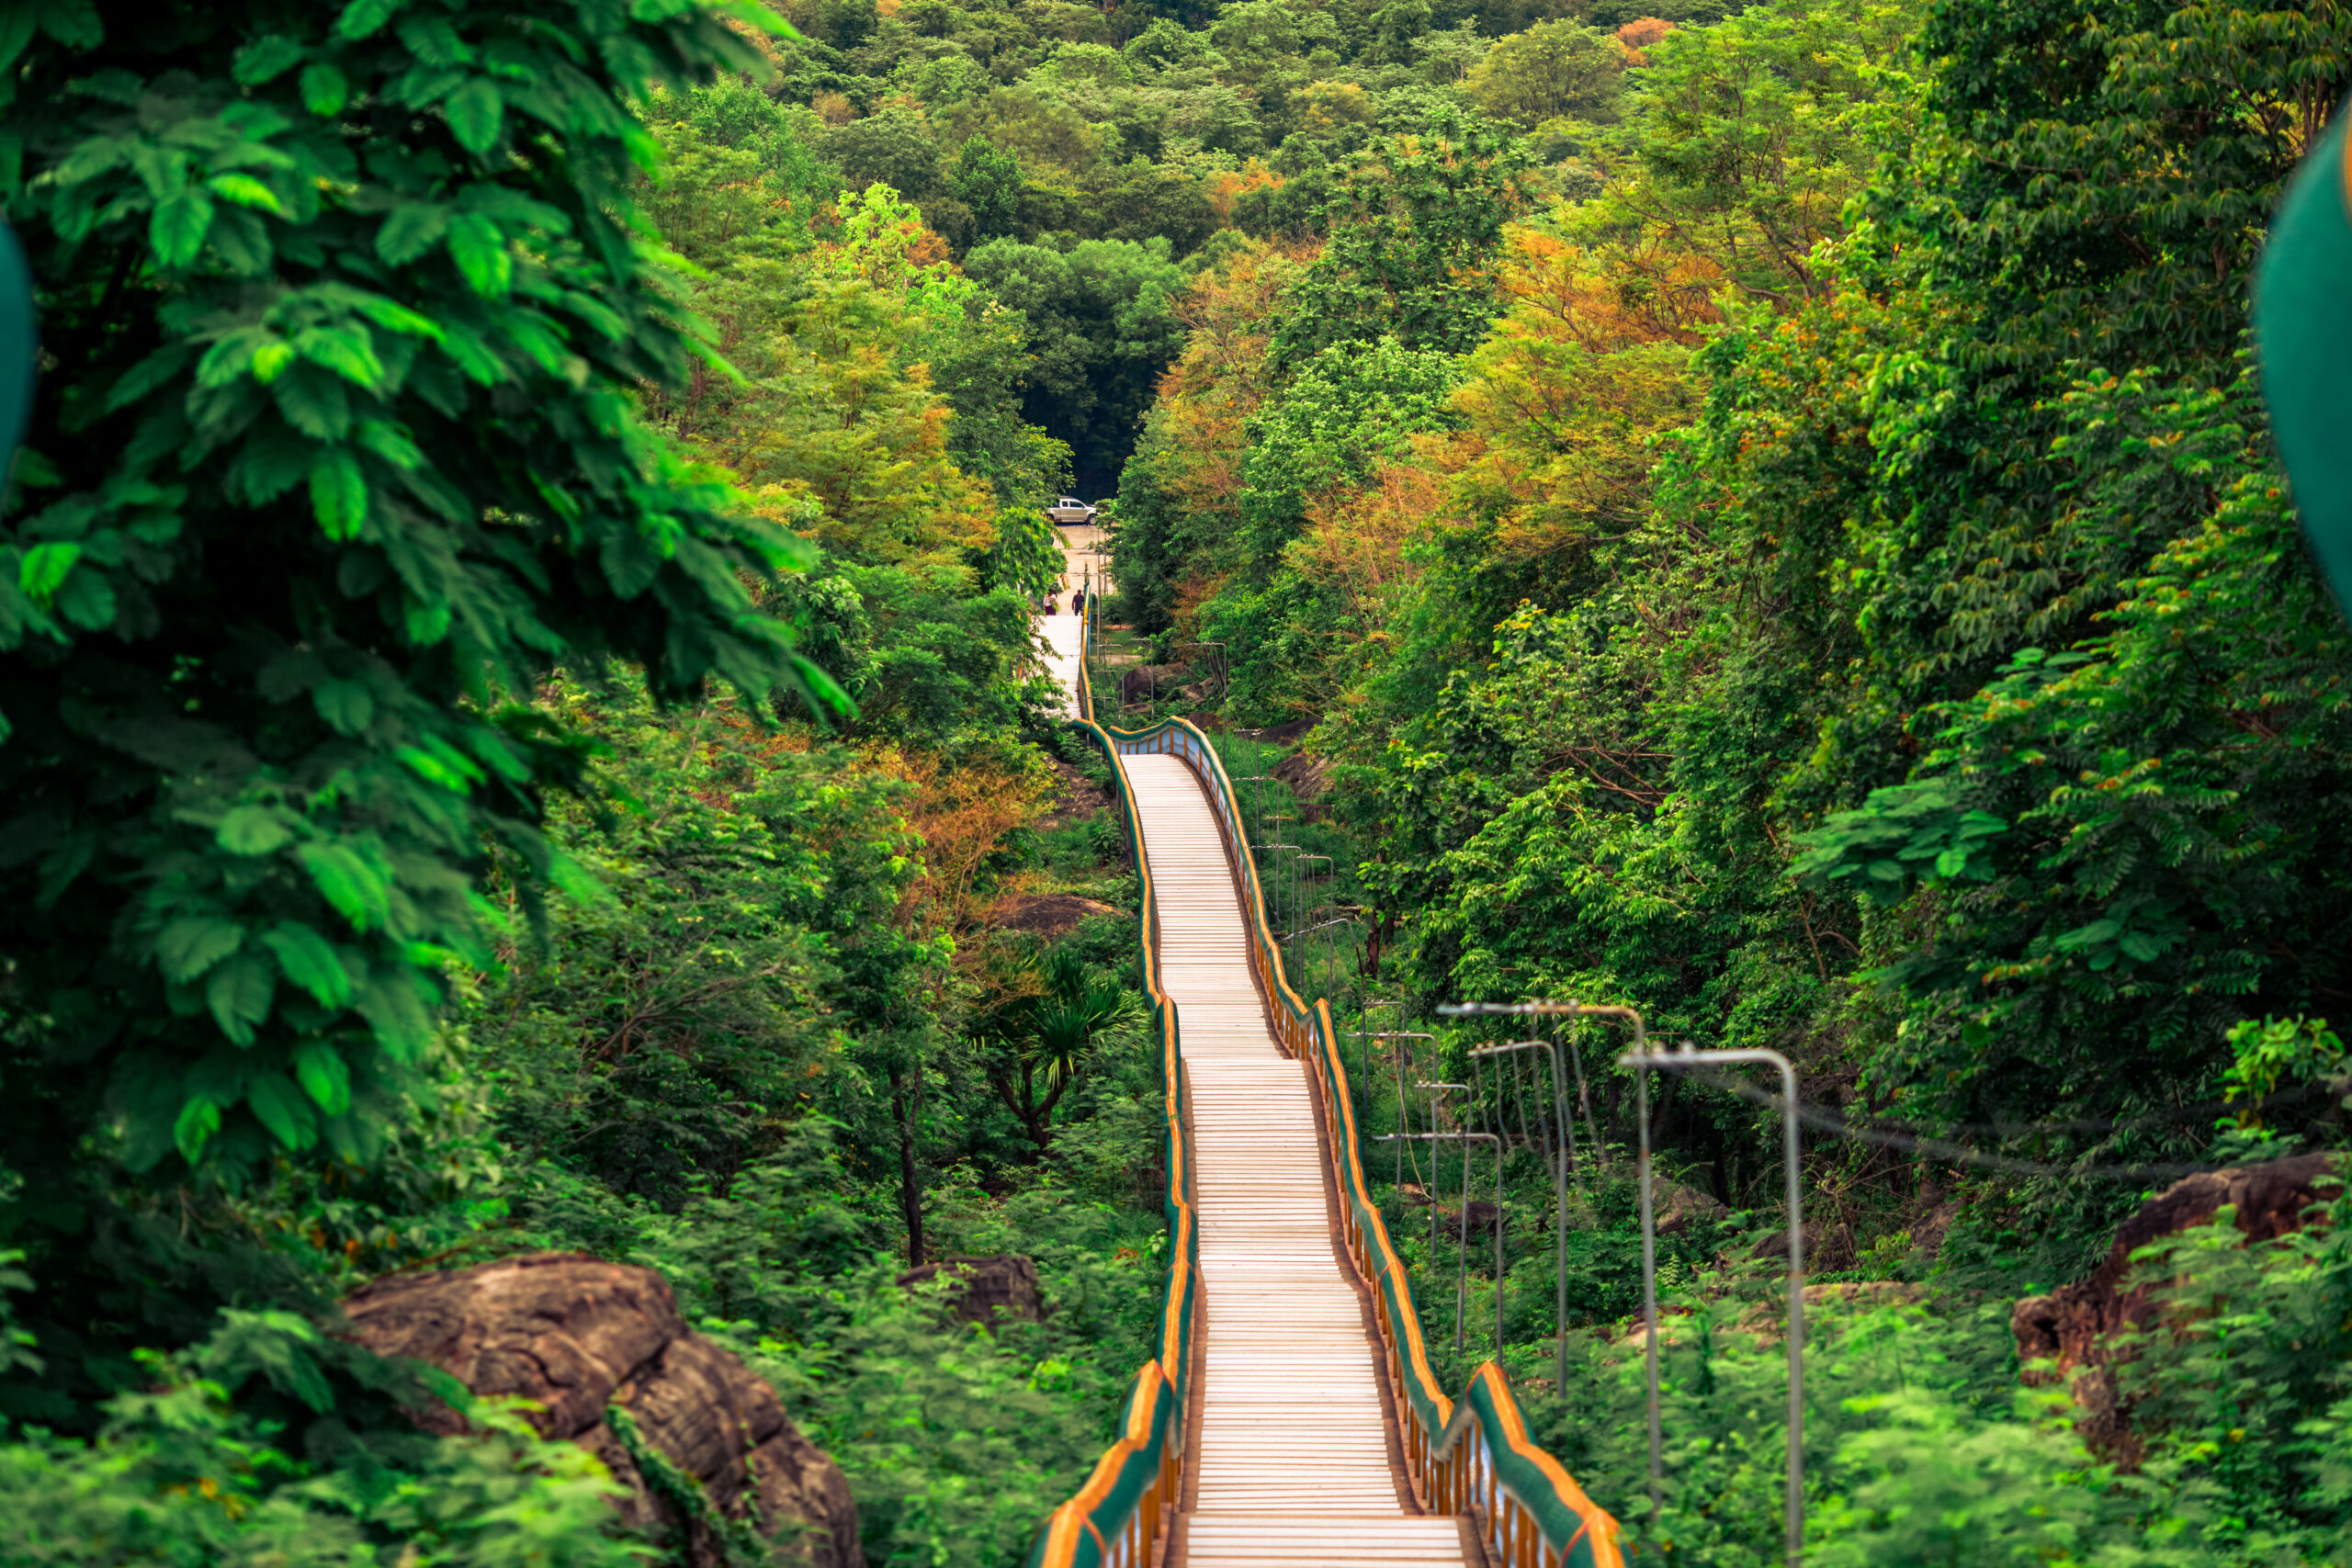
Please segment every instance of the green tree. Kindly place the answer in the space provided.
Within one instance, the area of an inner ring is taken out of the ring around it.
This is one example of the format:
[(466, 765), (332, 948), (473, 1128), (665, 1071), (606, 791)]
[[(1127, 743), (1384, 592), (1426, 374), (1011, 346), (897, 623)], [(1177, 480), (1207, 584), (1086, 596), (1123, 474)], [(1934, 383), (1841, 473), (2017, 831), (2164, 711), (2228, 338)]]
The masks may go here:
[(948, 191), (972, 211), (974, 243), (1012, 235), (1017, 231), (1024, 178), (1019, 160), (1012, 153), (997, 148), (980, 137), (972, 137), (962, 145), (947, 180)]
[(1325, 249), (1295, 288), (1292, 313), (1273, 335), (1272, 358), (1278, 370), (1290, 373), (1329, 344), (1394, 337), (1406, 348), (1462, 354), (1483, 337), (1495, 305), (1489, 269), (1501, 246), (1504, 227), (1520, 204), (1518, 175), (1527, 162), (1523, 149), (1501, 131), (1448, 112), (1436, 115), (1419, 135), (1389, 137), (1357, 162), (1343, 190), (1324, 210), (1329, 235)]
[(1172, 314), (1172, 301), (1183, 279), (1163, 239), (1145, 242), (1086, 240), (1060, 248), (1001, 239), (978, 248), (966, 259), (966, 270), (1028, 321), (1031, 351), (1035, 356), (1024, 403), (1028, 419), (1071, 446), (1076, 482), (1090, 494), (1113, 491), (1159, 373), (1182, 342)]
[(824, 132), (819, 146), (823, 156), (839, 166), (853, 189), (882, 183), (913, 198), (926, 197), (940, 186), (940, 152), (929, 124), (903, 109), (891, 108)]
[(641, 191), (644, 212), (659, 225), (665, 243), (696, 269), (685, 282), (686, 297), (722, 356), (699, 357), (681, 387), (650, 387), (643, 404), (650, 419), (689, 439), (710, 439), (720, 432), (749, 393), (747, 385), (773, 369), (773, 342), (781, 333), (795, 289), (792, 260), (813, 246), (818, 218), (838, 182), (800, 140), (782, 109), (743, 77), (729, 75), (699, 90), (662, 92), (650, 106), (649, 129), (661, 139), (663, 157)]
[(141, 1381), (119, 1347), (188, 1337), (231, 1275), (173, 1258), (179, 1230), (141, 1196), (187, 1183), (185, 1202), (280, 1159), (366, 1165), (381, 1155), (423, 1079), (448, 963), (487, 967), (496, 919), (474, 891), (496, 854), (514, 867), (531, 908), (546, 882), (585, 884), (539, 829), (545, 793), (577, 779), (578, 749), (540, 713), (514, 705), (558, 660), (636, 661), (665, 701), (724, 682), (760, 704), (831, 690), (748, 592), (808, 556), (787, 530), (741, 515), (729, 491), (682, 464), (630, 412), (636, 388), (683, 381), (697, 347), (674, 323), (664, 281), (628, 223), (631, 186), (653, 148), (633, 109), (656, 85), (759, 63), (748, 43), (709, 10), (683, 7), (654, 19), (552, 0), (494, 10), (364, 0), (336, 12), (243, 5), (65, 6), (6, 33), (5, 197), (38, 279), (49, 367), (0, 545), (0, 799), (6, 799), (7, 1144), (14, 1187), (0, 1232), (28, 1251), (45, 1286), (35, 1316), (56, 1380), (79, 1389)]
[(1606, 34), (1572, 21), (1550, 21), (1495, 41), (1464, 85), (1466, 94), (1490, 115), (1530, 130), (1545, 121), (1565, 117), (1607, 124), (1619, 118), (1624, 64), (1623, 51)]
[(1815, 245), (1847, 232), (1846, 204), (1870, 184), (1883, 150), (1904, 140), (1917, 118), (1917, 87), (1899, 65), (1918, 27), (1922, 6), (1865, 0), (1801, 6), (1758, 4), (1709, 28), (1679, 28), (1646, 47), (1649, 58), (1634, 95), (1634, 130), (1603, 160), (1613, 164), (1605, 192), (1577, 213), (1571, 231), (1590, 242), (1620, 247), (1635, 267), (1702, 261), (1704, 284), (1726, 277), (1747, 294), (1781, 303), (1827, 291), (1812, 254)]
[(1307, 498), (1366, 480), (1375, 461), (1399, 455), (1412, 434), (1447, 428), (1453, 422), (1447, 405), (1463, 375), (1459, 359), (1442, 353), (1411, 350), (1385, 336), (1372, 344), (1336, 344), (1310, 359), (1253, 423), (1239, 502), (1246, 525), (1243, 575), (1260, 581), (1280, 561), (1283, 549), (1305, 524)]
[(1020, 976), (1028, 984), (978, 1023), (989, 1057), (986, 1068), (990, 1083), (1007, 1110), (1015, 1116), (1040, 1158), (1051, 1150), (1054, 1111), (1091, 1063), (1091, 1056), (1108, 1034), (1140, 1016), (1138, 1002), (1113, 976), (1093, 969), (1075, 948), (1061, 945), (1035, 957)]
[[(1982, 692), (1922, 714), (1913, 728), (1936, 739), (1905, 785), (1882, 790), (1810, 835), (1795, 870), (1816, 884), (1854, 889), (1905, 910), (1872, 944), (1905, 1007), (1904, 1028), (1882, 1047), (1874, 1070), (1920, 1113), (1975, 1119), (2027, 1117), (2053, 1103), (2095, 1115), (2122, 1115), (2220, 1093), (2224, 1035), (2244, 1017), (2320, 1010), (2343, 987), (2352, 886), (2327, 827), (2352, 784), (2344, 671), (2352, 642), (2296, 543), (2280, 479), (2251, 436), (2253, 389), (2156, 396), (2137, 382), (2077, 394), (2071, 411), (2089, 429), (2079, 457), (2100, 457), (2099, 425), (2118, 426), (2103, 485), (2114, 513), (2138, 513), (2173, 486), (2222, 492), (2216, 509), (2156, 556), (2105, 618), (2105, 634), (2067, 652), (2021, 649)], [(2126, 518), (2085, 519), (2093, 533), (2130, 536)]]

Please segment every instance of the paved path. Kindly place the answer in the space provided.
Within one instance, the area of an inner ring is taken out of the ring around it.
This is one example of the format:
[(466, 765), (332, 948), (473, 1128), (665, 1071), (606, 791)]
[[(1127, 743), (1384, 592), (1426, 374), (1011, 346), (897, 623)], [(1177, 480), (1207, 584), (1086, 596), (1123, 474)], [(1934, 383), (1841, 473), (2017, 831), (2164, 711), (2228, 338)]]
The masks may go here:
[[(1275, 1044), (1250, 971), (1239, 895), (1200, 779), (1177, 758), (1131, 753), (1122, 758), (1136, 804), (1160, 919), (1160, 982), (1176, 1003), (1191, 1097), (1204, 1329), (1198, 1354), (1204, 1397), (1197, 1447), (1196, 1504), (1183, 1517), (1181, 1562), (1202, 1568), (1463, 1568), (1463, 1534), (1455, 1518), (1416, 1514), (1393, 1471), (1375, 1346), (1335, 1247), (1306, 1066), (1284, 1057)], [(1062, 598), (1060, 613), (1037, 619), (1049, 664), (1074, 699), (1082, 625)], [(1062, 528), (1067, 592), (1088, 576), (1102, 582), (1099, 529)]]
[(1076, 692), (1083, 622), (1080, 616), (1066, 613), (1038, 617), (1035, 624), (1047, 651), (1046, 660), (1064, 692), (1064, 712), (1076, 717)]
[(1412, 1514), (1391, 1468), (1374, 1343), (1334, 1246), (1306, 1068), (1278, 1051), (1250, 970), (1239, 895), (1199, 778), (1179, 759), (1135, 753), (1123, 759), (1137, 807), (1159, 915), (1161, 984), (1176, 1003), (1191, 1096), (1205, 1332), (1199, 1359), (1204, 1397), (1198, 1438), (1197, 1504), (1184, 1520), (1185, 1562), (1202, 1568), (1307, 1568), (1311, 1565), (1460, 1566), (1465, 1562), (1456, 1520)]

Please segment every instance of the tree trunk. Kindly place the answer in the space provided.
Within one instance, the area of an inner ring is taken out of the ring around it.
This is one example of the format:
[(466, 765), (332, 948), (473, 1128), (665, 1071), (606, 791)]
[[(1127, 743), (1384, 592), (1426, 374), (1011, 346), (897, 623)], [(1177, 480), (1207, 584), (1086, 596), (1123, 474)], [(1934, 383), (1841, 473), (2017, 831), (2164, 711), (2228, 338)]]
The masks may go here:
[(917, 1161), (916, 1140), (921, 1106), (922, 1077), (919, 1066), (910, 1089), (904, 1073), (895, 1068), (889, 1073), (894, 1117), (899, 1127), (901, 1172), (901, 1204), (908, 1235), (908, 1259), (910, 1267), (922, 1267), (926, 1260), (922, 1225), (922, 1186)]

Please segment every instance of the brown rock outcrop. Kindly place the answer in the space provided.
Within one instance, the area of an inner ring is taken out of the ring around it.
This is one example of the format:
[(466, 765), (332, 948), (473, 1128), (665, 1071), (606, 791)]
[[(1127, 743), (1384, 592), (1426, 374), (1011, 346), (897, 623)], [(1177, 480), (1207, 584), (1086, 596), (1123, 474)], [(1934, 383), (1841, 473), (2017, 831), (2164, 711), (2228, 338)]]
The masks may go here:
[[(684, 1325), (668, 1283), (652, 1270), (604, 1262), (578, 1254), (533, 1254), (460, 1270), (396, 1275), (366, 1285), (344, 1303), (357, 1339), (379, 1354), (420, 1359), (451, 1374), (479, 1395), (526, 1397), (543, 1407), (527, 1417), (543, 1437), (575, 1441), (598, 1455), (631, 1494), (621, 1511), (638, 1528), (679, 1523), (605, 1420), (611, 1404), (627, 1411), (642, 1440), (697, 1483), (718, 1513), (739, 1520), (752, 1512), (810, 1568), (864, 1568), (854, 1506), (842, 1471), (792, 1425), (772, 1388), (730, 1354)], [(725, 1559), (704, 1522), (684, 1520), (695, 1561), (714, 1565)], [(458, 1414), (437, 1402), (412, 1415), (427, 1430), (453, 1434), (464, 1427)]]
[(950, 1292), (950, 1311), (959, 1321), (987, 1325), (1006, 1318), (1033, 1322), (1042, 1318), (1043, 1303), (1035, 1262), (1018, 1254), (955, 1258), (923, 1265), (902, 1272), (897, 1280), (901, 1288), (924, 1284), (945, 1273), (957, 1286)]
[[(1853, 1267), (1857, 1257), (1851, 1227), (1834, 1218), (1806, 1220), (1803, 1227), (1803, 1261), (1807, 1274), (1843, 1270)], [(1784, 1228), (1765, 1235), (1751, 1247), (1748, 1256), (1756, 1259), (1785, 1259), (1788, 1253), (1788, 1233)]]
[(1253, 730), (1243, 730), (1238, 732), (1262, 743), (1282, 746), (1293, 745), (1316, 728), (1321, 721), (1319, 716), (1292, 720)]
[(1500, 1213), (1494, 1204), (1485, 1200), (1472, 1199), (1459, 1211), (1440, 1209), (1438, 1216), (1440, 1231), (1445, 1238), (1460, 1242), (1471, 1241), (1490, 1235)]
[(2022, 1299), (2013, 1308), (2011, 1325), (2021, 1362), (2054, 1361), (2055, 1370), (2026, 1374), (2029, 1383), (2067, 1382), (2084, 1414), (2077, 1428), (2094, 1449), (2131, 1461), (2137, 1454), (2110, 1366), (2110, 1338), (2129, 1322), (2146, 1326), (2147, 1287), (2131, 1284), (2132, 1252), (2167, 1235), (2210, 1221), (2224, 1205), (2235, 1205), (2235, 1224), (2249, 1241), (2262, 1241), (2301, 1228), (2306, 1210), (2337, 1191), (2342, 1182), (2329, 1156), (2312, 1156), (2197, 1173), (2177, 1182), (2122, 1224), (2106, 1258), (2087, 1278), (2048, 1293)]
[(1088, 918), (1097, 915), (1117, 915), (1122, 912), (1110, 905), (1068, 893), (1041, 895), (1013, 895), (1000, 901), (991, 913), (991, 923), (1000, 929), (1030, 932), (1051, 939), (1064, 935)]
[(1035, 825), (1042, 829), (1055, 829), (1075, 819), (1086, 818), (1114, 804), (1114, 796), (1068, 761), (1048, 757), (1052, 776), (1052, 790), (1046, 813)]
[(1270, 770), (1272, 775), (1287, 785), (1300, 804), (1304, 819), (1311, 821), (1324, 820), (1329, 813), (1324, 802), (1331, 792), (1330, 763), (1328, 758), (1302, 752), (1283, 759)]
[(1723, 1219), (1729, 1210), (1712, 1195), (1684, 1184), (1660, 1179), (1656, 1182), (1653, 1198), (1655, 1227), (1658, 1235), (1677, 1235), (1697, 1225), (1704, 1225)]
[(1123, 705), (1134, 705), (1152, 701), (1165, 691), (1173, 692), (1178, 688), (1185, 671), (1183, 666), (1175, 664), (1159, 665), (1143, 664), (1128, 668), (1120, 674), (1119, 697)]

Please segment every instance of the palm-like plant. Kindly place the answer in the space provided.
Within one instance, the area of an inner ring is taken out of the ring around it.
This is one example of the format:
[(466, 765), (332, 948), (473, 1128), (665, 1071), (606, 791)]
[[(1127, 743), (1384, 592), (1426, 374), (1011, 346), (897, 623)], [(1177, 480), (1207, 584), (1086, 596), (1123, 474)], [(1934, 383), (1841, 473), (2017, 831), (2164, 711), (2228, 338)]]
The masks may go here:
[(984, 1028), (989, 1077), (1001, 1100), (1022, 1124), (1040, 1157), (1050, 1149), (1052, 1112), (1085, 1068), (1093, 1046), (1106, 1034), (1134, 1019), (1139, 1010), (1136, 999), (1114, 977), (1091, 968), (1075, 951), (1061, 947), (1047, 952), (1027, 967), (1036, 985), (998, 1008)]

